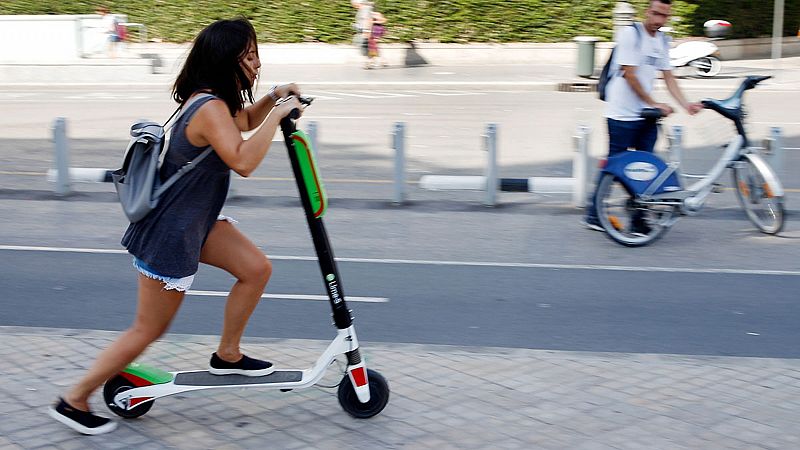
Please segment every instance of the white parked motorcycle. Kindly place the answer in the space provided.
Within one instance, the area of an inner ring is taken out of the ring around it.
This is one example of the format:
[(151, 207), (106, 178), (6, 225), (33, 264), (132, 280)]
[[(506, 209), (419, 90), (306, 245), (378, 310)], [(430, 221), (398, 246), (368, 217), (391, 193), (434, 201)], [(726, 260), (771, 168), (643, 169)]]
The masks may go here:
[(721, 70), (721, 62), (718, 56), (719, 49), (713, 42), (705, 41), (686, 41), (669, 50), (670, 62), (673, 68), (688, 66), (694, 68), (697, 75), (704, 77), (713, 77), (719, 74)]
[[(709, 40), (690, 40), (682, 43), (669, 50), (670, 61), (673, 68), (686, 67), (691, 67), (695, 69), (695, 73), (702, 77), (713, 77), (719, 74), (721, 70), (721, 62), (719, 58), (719, 47)], [(709, 20), (704, 25), (707, 35), (711, 38), (718, 38), (727, 34), (731, 26), (730, 22), (722, 20)], [(668, 33), (674, 30), (670, 27), (662, 27), (661, 30)]]

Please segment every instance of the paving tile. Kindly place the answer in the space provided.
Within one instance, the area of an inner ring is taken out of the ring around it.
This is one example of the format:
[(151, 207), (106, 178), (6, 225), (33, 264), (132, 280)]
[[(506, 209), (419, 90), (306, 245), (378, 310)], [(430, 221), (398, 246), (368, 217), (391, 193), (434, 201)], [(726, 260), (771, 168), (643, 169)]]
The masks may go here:
[[(141, 419), (122, 421), (118, 430), (109, 435), (84, 438), (50, 419), (42, 411), (72, 382), (117, 335), (111, 332), (0, 327), (0, 339), (16, 352), (0, 351), (0, 416), (0, 448), (54, 447), (68, 450), (101, 448), (174, 449), (193, 448), (372, 449), (376, 448), (443, 449), (521, 448), (562, 449), (800, 448), (800, 435), (796, 425), (800, 412), (800, 361), (787, 359), (737, 358), (543, 351), (534, 350), (367, 343), (370, 366), (386, 375), (392, 388), (390, 404), (383, 413), (369, 420), (353, 419), (340, 409), (334, 389), (308, 389), (289, 393), (252, 389), (198, 391), (162, 399)], [(217, 337), (169, 334), (154, 344), (140, 360), (158, 367), (192, 369), (205, 364)], [(275, 363), (311, 365), (327, 343), (320, 341), (250, 338), (245, 345), (248, 353), (274, 356)], [(325, 383), (336, 384), (340, 376), (335, 365), (326, 376)], [(100, 397), (93, 397), (92, 406), (106, 415)]]

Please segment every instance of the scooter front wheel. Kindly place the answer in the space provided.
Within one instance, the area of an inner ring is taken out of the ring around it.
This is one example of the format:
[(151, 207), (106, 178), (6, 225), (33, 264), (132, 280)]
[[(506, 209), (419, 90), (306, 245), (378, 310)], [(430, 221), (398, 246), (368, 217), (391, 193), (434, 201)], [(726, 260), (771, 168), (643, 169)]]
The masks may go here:
[(367, 373), (370, 395), (370, 400), (365, 403), (361, 403), (357, 396), (353, 385), (348, 375), (345, 374), (338, 388), (338, 399), (341, 406), (347, 413), (356, 418), (363, 419), (372, 417), (380, 413), (388, 403), (390, 391), (388, 383), (384, 377), (376, 371), (367, 368)]
[(704, 77), (713, 77), (719, 74), (721, 70), (721, 61), (717, 57), (711, 56), (707, 56), (709, 57), (700, 58), (692, 62), (691, 64), (696, 70), (697, 75)]
[(127, 419), (140, 417), (148, 412), (152, 407), (155, 401), (151, 400), (130, 410), (122, 409), (114, 403), (114, 397), (121, 392), (135, 388), (136, 386), (126, 378), (121, 375), (117, 375), (105, 383), (103, 390), (103, 394), (104, 400), (108, 408), (114, 413), (119, 416)]

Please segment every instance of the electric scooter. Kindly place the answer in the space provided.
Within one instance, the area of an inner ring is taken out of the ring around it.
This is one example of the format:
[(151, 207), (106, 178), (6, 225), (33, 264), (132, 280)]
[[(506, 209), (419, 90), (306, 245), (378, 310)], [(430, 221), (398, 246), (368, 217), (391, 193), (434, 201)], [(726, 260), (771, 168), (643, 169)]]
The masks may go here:
[[(226, 388), (249, 388), (278, 389), (284, 392), (313, 386), (324, 376), (326, 369), (342, 354), (347, 360), (346, 372), (338, 386), (338, 399), (342, 408), (354, 418), (369, 418), (381, 412), (388, 403), (390, 390), (387, 381), (376, 371), (367, 368), (361, 356), (352, 317), (347, 306), (338, 270), (322, 219), (327, 207), (327, 198), (316, 166), (308, 137), (296, 128), (295, 120), (299, 119), (299, 110), (294, 110), (280, 124), (310, 231), (314, 244), (332, 312), (337, 335), (311, 368), (300, 370), (277, 370), (269, 375), (254, 377), (239, 375), (213, 375), (206, 370), (170, 372), (134, 362), (105, 383), (103, 390), (104, 401), (112, 412), (124, 418), (134, 418), (147, 414), (157, 398), (198, 390)], [(300, 102), (308, 106), (313, 99), (301, 96)]]

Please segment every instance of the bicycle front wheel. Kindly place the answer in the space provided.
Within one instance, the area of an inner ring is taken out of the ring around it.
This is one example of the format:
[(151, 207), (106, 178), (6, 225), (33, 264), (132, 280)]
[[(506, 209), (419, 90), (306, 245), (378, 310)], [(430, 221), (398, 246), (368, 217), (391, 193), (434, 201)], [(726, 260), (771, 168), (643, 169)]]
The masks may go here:
[(737, 162), (733, 169), (733, 179), (738, 199), (751, 222), (762, 232), (768, 234), (778, 234), (785, 224), (783, 190), (777, 177), (765, 162), (755, 163), (750, 154)]
[(626, 188), (613, 174), (605, 173), (599, 183), (595, 200), (599, 220), (609, 238), (622, 245), (630, 247), (636, 247), (650, 244), (665, 234), (674, 222), (673, 217), (676, 213), (676, 205), (650, 204), (635, 199)]

